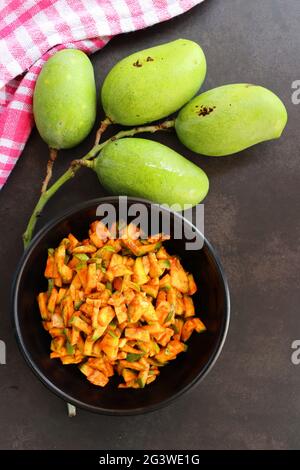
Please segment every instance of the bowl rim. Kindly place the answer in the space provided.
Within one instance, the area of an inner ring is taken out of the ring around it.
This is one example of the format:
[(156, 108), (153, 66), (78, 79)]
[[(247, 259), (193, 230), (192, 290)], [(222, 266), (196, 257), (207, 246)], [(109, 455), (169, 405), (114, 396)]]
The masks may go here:
[(94, 198), (81, 202), (66, 210), (46, 223), (36, 234), (24, 252), (17, 266), (12, 285), (12, 320), (14, 332), (19, 349), (25, 361), (31, 370), (47, 388), (64, 401), (84, 410), (100, 414), (120, 416), (126, 416), (142, 414), (155, 411), (168, 405), (193, 388), (208, 374), (215, 364), (222, 350), (227, 336), (230, 320), (230, 297), (229, 288), (226, 276), (218, 254), (211, 244), (198, 228), (183, 216), (180, 212), (176, 212), (162, 205), (146, 199), (131, 197), (126, 197), (129, 204), (137, 202), (155, 205), (162, 210), (168, 213), (172, 213), (174, 217), (177, 217), (194, 229), (203, 239), (204, 243), (213, 257), (222, 282), (224, 292), (225, 304), (225, 313), (222, 328), (216, 345), (208, 361), (191, 382), (171, 396), (153, 405), (145, 406), (129, 410), (109, 409), (88, 404), (77, 399), (62, 390), (46, 377), (43, 372), (35, 363), (23, 340), (17, 309), (19, 288), (21, 280), (25, 267), (32, 252), (44, 236), (58, 224), (75, 213), (93, 206), (109, 201), (117, 202), (121, 196), (104, 196), (106, 197)]

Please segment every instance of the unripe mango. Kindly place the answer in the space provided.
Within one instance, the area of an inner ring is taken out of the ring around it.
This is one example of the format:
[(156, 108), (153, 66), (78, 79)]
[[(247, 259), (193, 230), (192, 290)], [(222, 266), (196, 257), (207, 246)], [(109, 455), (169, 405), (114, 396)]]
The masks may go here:
[(157, 142), (140, 138), (122, 138), (106, 145), (94, 162), (94, 168), (102, 185), (107, 189), (115, 194), (139, 197), (151, 200), (158, 203), (171, 205), (178, 204), (182, 210), (185, 205), (193, 206), (202, 201), (208, 192), (209, 182), (205, 173), (197, 166), (173, 150)]
[(66, 49), (58, 52), (45, 63), (36, 83), (33, 99), (33, 112), (37, 128), (44, 141), (52, 148), (58, 149), (74, 147), (82, 141), (90, 132), (96, 118), (96, 92), (93, 68), (89, 59), (82, 51), (74, 49)]
[(116, 64), (110, 71), (104, 81), (101, 94), (102, 104), (107, 117), (113, 122), (127, 126), (143, 124), (164, 118), (178, 110), (194, 96), (204, 81), (206, 73), (206, 61), (205, 56), (200, 46), (191, 40), (180, 39), (172, 42), (137, 52), (125, 58)]
[(175, 126), (178, 137), (185, 146), (197, 153), (209, 156), (221, 156), (233, 154), (261, 142), (280, 137), (287, 122), (287, 112), (283, 103), (273, 92), (260, 86), (245, 84), (232, 84), (210, 90), (196, 97), (181, 110), (176, 120)]

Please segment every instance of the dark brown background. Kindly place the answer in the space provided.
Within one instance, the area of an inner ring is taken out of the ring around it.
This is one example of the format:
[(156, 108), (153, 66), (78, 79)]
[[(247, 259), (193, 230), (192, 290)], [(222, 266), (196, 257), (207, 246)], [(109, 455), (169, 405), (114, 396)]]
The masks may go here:
[[(68, 419), (64, 403), (46, 389), (30, 372), (19, 353), (12, 333), (9, 296), (15, 268), (22, 253), (21, 235), (36, 200), (45, 168), (47, 149), (34, 129), (24, 152), (1, 194), (1, 239), (0, 254), (1, 288), (0, 337), (7, 343), (7, 365), (0, 366), (0, 448), (28, 449), (32, 448), (147, 449), (184, 448), (193, 449), (270, 448), (277, 449), (300, 448), (300, 366), (291, 365), (291, 342), (300, 337), (299, 243), (300, 179), (299, 153), (300, 147), (300, 107), (291, 103), (291, 83), (300, 78), (299, 58), (300, 50), (300, 0), (208, 0), (188, 13), (167, 23), (137, 33), (120, 36), (92, 58), (99, 88), (108, 71), (114, 63), (131, 52), (180, 37), (198, 41), (204, 48), (208, 62), (208, 73), (204, 89), (232, 82), (253, 82), (269, 87), (283, 99), (289, 111), (289, 123), (281, 140), (260, 145), (236, 156), (216, 159), (194, 156), (179, 144), (173, 135), (158, 135), (154, 138), (166, 143), (199, 164), (209, 174), (212, 188), (205, 202), (206, 235), (219, 251), (230, 285), (232, 300), (232, 318), (228, 337), (224, 350), (215, 367), (203, 383), (169, 407), (145, 416), (115, 418), (95, 415), (80, 411), (74, 420)], [(105, 194), (93, 174), (85, 170), (55, 196), (45, 210), (39, 226), (74, 203)], [(79, 148), (61, 154), (55, 172), (59, 175), (71, 159), (80, 155), (91, 146), (92, 137)]]

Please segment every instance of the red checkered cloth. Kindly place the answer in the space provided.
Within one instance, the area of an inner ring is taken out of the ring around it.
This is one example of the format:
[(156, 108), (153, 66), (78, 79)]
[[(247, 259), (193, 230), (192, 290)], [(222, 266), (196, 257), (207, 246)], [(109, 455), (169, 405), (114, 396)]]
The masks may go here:
[(89, 54), (101, 49), (114, 35), (144, 28), (159, 22), (167, 20), (188, 10), (203, 0), (10, 0), (6, 1), (0, 0), (0, 189), (2, 188), (22, 152), (33, 126), (32, 99), (35, 82), (44, 62), (57, 51), (64, 48), (78, 48)]

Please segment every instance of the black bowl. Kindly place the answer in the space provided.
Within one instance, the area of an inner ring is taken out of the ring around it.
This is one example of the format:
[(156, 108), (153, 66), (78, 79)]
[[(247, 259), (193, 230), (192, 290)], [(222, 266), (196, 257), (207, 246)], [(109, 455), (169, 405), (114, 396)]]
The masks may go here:
[[(186, 251), (185, 239), (167, 241), (169, 252), (180, 255), (184, 267), (193, 274), (198, 286), (198, 291), (194, 296), (196, 311), (207, 327), (207, 331), (201, 334), (194, 333), (188, 342), (188, 351), (161, 369), (161, 374), (154, 383), (142, 389), (117, 389), (115, 377), (103, 390), (89, 383), (75, 365), (64, 366), (57, 360), (49, 359), (50, 343), (50, 336), (42, 327), (36, 299), (38, 292), (47, 289), (47, 282), (43, 275), (48, 248), (56, 246), (62, 238), (71, 232), (79, 237), (86, 238), (89, 224), (96, 219), (96, 209), (100, 203), (111, 203), (118, 209), (118, 197), (108, 197), (82, 203), (45, 226), (35, 237), (23, 257), (17, 270), (13, 292), (13, 318), (15, 331), (20, 349), (28, 364), (38, 377), (48, 388), (66, 401), (90, 411), (107, 414), (126, 415), (148, 412), (166, 405), (192, 387), (207, 374), (215, 362), (223, 346), (228, 328), (230, 311), (229, 291), (222, 267), (215, 252), (209, 242), (202, 236), (200, 232), (178, 213), (171, 212), (164, 208), (144, 201), (149, 209), (160, 212), (162, 218), (167, 217), (183, 223), (187, 232), (193, 230), (198, 238), (204, 242), (203, 248), (196, 251)], [(129, 205), (142, 200), (128, 198)]]

